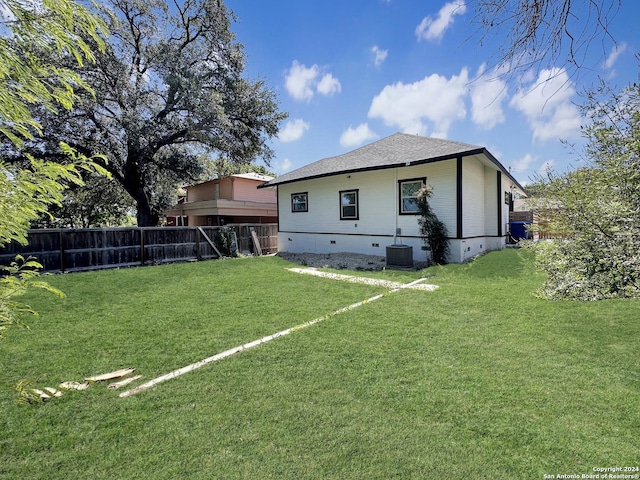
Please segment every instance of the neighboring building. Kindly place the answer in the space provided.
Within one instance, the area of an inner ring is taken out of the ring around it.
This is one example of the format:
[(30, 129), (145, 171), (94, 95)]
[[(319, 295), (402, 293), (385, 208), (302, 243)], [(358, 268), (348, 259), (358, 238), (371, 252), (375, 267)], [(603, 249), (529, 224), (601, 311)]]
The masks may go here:
[(215, 226), (233, 223), (277, 223), (277, 203), (276, 192), (272, 189), (264, 189), (258, 190), (258, 186), (274, 179), (272, 177), (254, 173), (244, 173), (215, 179), (186, 187), (186, 195), (181, 201), (164, 212), (167, 218), (167, 226)]
[(460, 262), (488, 250), (500, 249), (505, 245), (508, 230), (509, 212), (512, 208), (514, 193), (524, 195), (524, 189), (496, 159), (483, 147), (452, 141), (405, 134), (396, 134), (350, 152), (318, 161), (264, 183), (261, 188), (277, 186), (278, 199), (279, 251), (321, 253), (350, 252), (386, 256), (385, 246), (401, 244), (413, 246), (413, 260), (426, 260), (417, 220), (416, 192), (425, 182), (434, 188), (430, 203), (438, 218), (446, 224), (450, 237), (450, 262)]

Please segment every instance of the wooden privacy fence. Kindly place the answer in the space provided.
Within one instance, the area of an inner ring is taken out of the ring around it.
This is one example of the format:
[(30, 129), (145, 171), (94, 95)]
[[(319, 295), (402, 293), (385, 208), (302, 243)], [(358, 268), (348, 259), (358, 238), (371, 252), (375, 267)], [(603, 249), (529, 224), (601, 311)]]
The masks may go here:
[(255, 251), (254, 243), (252, 237), (251, 230), (255, 231), (261, 248), (261, 254), (273, 254), (278, 252), (278, 231), (277, 224), (230, 224), (226, 226), (233, 228), (236, 233), (238, 244), (238, 249), (240, 252)]
[(509, 222), (526, 222), (531, 223), (534, 227), (530, 238), (537, 240), (559, 239), (566, 238), (563, 234), (553, 231), (550, 226), (548, 218), (549, 212), (546, 216), (536, 212), (530, 211), (514, 211), (509, 213)]
[[(228, 254), (228, 243), (223, 240), (223, 233), (233, 231), (237, 245), (236, 251), (258, 255), (277, 252), (277, 224), (237, 224), (224, 227), (203, 226), (199, 227), (138, 227), (75, 229), (37, 229), (28, 231), (28, 246), (13, 243), (0, 250), (0, 265), (9, 265), (18, 253), (24, 257), (35, 257), (45, 271), (78, 271), (183, 261), (201, 260), (219, 258), (219, 253)], [(252, 229), (256, 234), (260, 249), (252, 237)]]

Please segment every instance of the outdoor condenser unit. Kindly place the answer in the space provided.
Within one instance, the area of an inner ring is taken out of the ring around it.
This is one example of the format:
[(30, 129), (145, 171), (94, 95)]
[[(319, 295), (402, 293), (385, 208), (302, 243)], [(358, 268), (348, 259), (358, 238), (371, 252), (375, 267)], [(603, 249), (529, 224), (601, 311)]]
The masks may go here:
[(413, 247), (408, 245), (394, 244), (386, 247), (386, 267), (407, 268), (413, 268)]

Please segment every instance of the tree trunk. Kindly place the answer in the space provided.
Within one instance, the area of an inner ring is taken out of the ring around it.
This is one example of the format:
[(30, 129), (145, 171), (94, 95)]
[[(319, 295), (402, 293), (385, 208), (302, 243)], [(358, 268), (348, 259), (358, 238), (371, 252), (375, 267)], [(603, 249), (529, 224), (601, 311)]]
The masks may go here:
[(136, 201), (137, 205), (137, 225), (140, 227), (146, 227), (157, 226), (159, 223), (159, 214), (152, 209), (146, 194), (142, 191), (142, 198), (137, 197), (139, 196), (134, 197)]
[(124, 178), (122, 182), (122, 186), (136, 202), (137, 214), (137, 226), (142, 227), (157, 226), (159, 223), (159, 214), (152, 209), (150, 199), (139, 178), (135, 175), (131, 175)]
[(146, 192), (140, 171), (138, 170), (137, 165), (144, 163), (144, 159), (142, 159), (134, 149), (129, 146), (128, 151), (128, 158), (125, 165), (124, 172), (120, 175), (120, 180), (123, 187), (136, 202), (137, 214), (137, 227), (146, 227), (157, 226), (159, 223), (159, 213), (155, 211), (152, 207), (149, 194)]

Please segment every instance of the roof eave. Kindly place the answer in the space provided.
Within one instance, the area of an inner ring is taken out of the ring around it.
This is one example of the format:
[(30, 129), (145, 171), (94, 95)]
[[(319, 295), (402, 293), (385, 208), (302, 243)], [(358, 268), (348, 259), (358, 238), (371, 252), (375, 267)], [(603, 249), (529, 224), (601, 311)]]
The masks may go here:
[(498, 160), (485, 148), (482, 148), (484, 154), (508, 177), (515, 185), (518, 188), (524, 193), (527, 194), (524, 188)]
[(321, 174), (306, 176), (278, 182), (278, 178), (260, 185), (256, 188), (263, 188), (281, 185), (314, 179), (354, 173), (404, 167), (425, 164), (454, 159), (461, 155), (465, 156), (480, 153), (485, 149), (480, 148), (467, 151), (459, 152), (455, 154), (448, 154), (437, 157), (433, 157), (426, 159), (407, 161), (384, 165), (379, 165), (360, 168), (347, 169)]
[(258, 189), (271, 187), (309, 180), (346, 174), (395, 168), (438, 162), (454, 159), (460, 156), (471, 156), (479, 154), (483, 154), (503, 173), (513, 182), (516, 187), (525, 193), (525, 189), (522, 186), (500, 162), (484, 147), (479, 147), (468, 150), (445, 155), (418, 160), (401, 162), (385, 165), (379, 165), (361, 168), (347, 169), (321, 174), (313, 175), (280, 181), (276, 178), (268, 182), (258, 185)]

